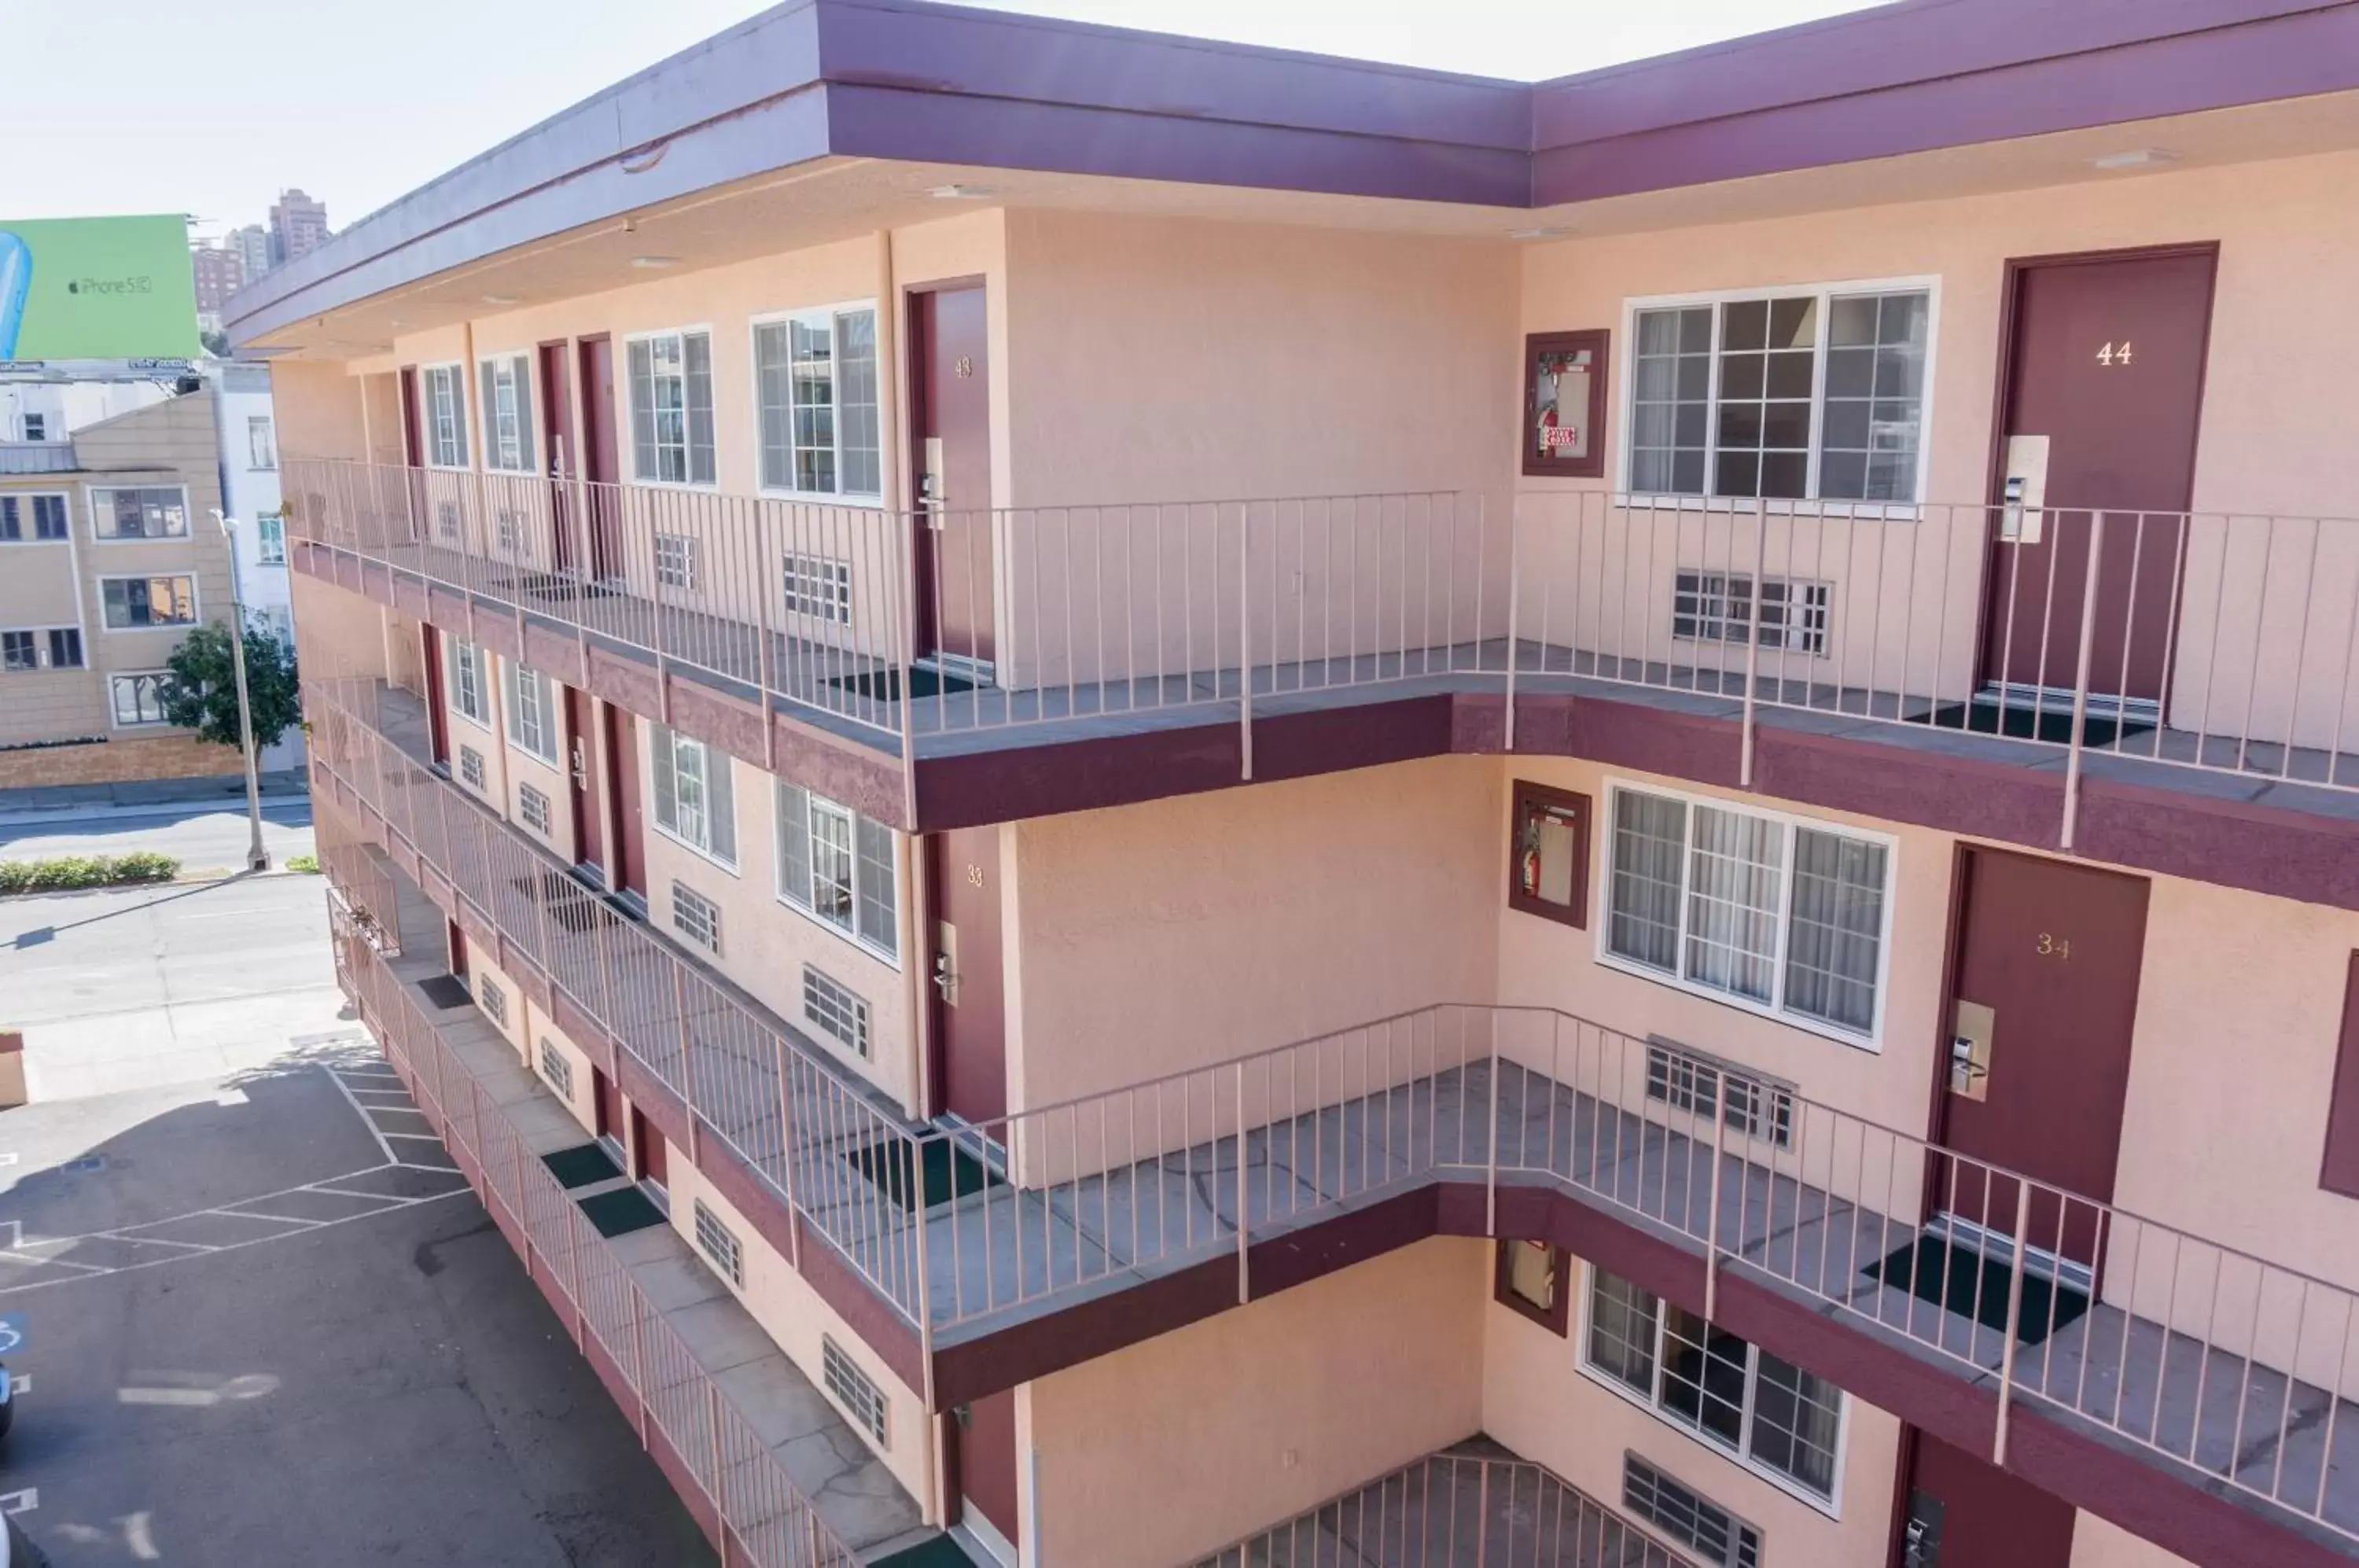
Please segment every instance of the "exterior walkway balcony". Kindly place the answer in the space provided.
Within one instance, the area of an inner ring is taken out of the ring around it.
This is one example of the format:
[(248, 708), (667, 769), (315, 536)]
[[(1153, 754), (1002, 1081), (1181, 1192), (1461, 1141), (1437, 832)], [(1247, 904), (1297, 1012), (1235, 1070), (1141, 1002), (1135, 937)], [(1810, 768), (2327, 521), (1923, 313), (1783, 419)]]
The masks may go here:
[(424, 763), (418, 712), (374, 682), (311, 682), (316, 792), (331, 813), (347, 813), (641, 1105), (935, 1410), (1038, 1377), (1435, 1233), (1544, 1239), (1601, 1264), (1914, 1422), (2201, 1563), (2333, 1561), (2359, 1554), (2359, 1371), (2352, 1365), (2359, 1298), (2343, 1288), (1748, 1079), (1678, 1047), (1541, 1009), (1447, 1004), (970, 1129), (909, 1124), (799, 1032), (605, 903)]
[(1571, 754), (2242, 886), (2339, 904), (2354, 901), (2359, 802), (2359, 524), (2325, 518), (1855, 503), (1705, 502), (1568, 491), (1103, 506), (921, 517), (689, 491), (314, 460), (286, 465), (292, 563), (830, 791), (878, 820), (930, 830), (1457, 750)]

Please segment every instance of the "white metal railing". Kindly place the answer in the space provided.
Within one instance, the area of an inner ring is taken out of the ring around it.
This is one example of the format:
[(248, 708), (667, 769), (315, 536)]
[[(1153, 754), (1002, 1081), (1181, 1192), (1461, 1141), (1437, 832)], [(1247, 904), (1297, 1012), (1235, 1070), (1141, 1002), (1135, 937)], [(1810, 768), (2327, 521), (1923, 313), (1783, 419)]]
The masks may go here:
[(1747, 779), (1758, 727), (1781, 709), (1975, 736), (2067, 753), (2066, 844), (2089, 755), (2358, 789), (2359, 523), (2313, 517), (1918, 504), (1697, 501), (1584, 491), (1423, 494), (908, 513), (656, 487), (321, 460), (290, 460), (284, 470), (291, 537), (535, 617), (599, 634), (770, 696), (904, 755), (923, 734), (1190, 707), (1235, 714), (1249, 778), (1254, 708), (1345, 688), (1432, 684), (1505, 691), (1511, 745), (1518, 695), (1607, 683), (1714, 698), (1742, 724)]
[(0, 474), (14, 475), (74, 472), (77, 466), (74, 446), (71, 441), (25, 442), (0, 441)]
[(1692, 1568), (1690, 1558), (1665, 1545), (1643, 1529), (1538, 1465), (1506, 1456), (1461, 1450), (1428, 1455), (1191, 1563), (1190, 1568)]
[(862, 1559), (832, 1530), (758, 1433), (645, 1295), (622, 1261), (529, 1147), (506, 1112), (451, 1050), (431, 1020), (384, 960), (362, 942), (346, 942), (338, 965), (364, 1017), (459, 1166), (523, 1256), (531, 1273), (549, 1289), (571, 1334), (617, 1372), (637, 1408), (625, 1407), (644, 1441), (658, 1432), (686, 1470), (722, 1549), (723, 1561), (776, 1568), (851, 1568)]
[(324, 675), (316, 660), (305, 685), (324, 816), (349, 797), (389, 853), (404, 850), (500, 931), (511, 961), (535, 965), (723, 1139), (931, 1346), (939, 1333), (973, 1333), (1158, 1273), (1233, 1257), (1241, 1302), (1251, 1298), (1253, 1244), (1435, 1181), (1480, 1189), (1495, 1234), (1500, 1194), (1518, 1186), (1550, 1186), (1674, 1234), (1705, 1258), (1707, 1316), (1724, 1271), (1801, 1293), (1832, 1315), (1908, 1341), (1999, 1390), (1998, 1454), (2014, 1402), (2031, 1399), (2359, 1540), (2359, 1483), (2337, 1492), (2335, 1475), (2359, 1474), (2346, 1404), (2358, 1391), (2359, 1298), (2344, 1287), (1886, 1127), (1680, 1049), (1548, 1009), (1445, 1004), (956, 1130), (915, 1128), (784, 1025), (572, 880), (556, 862), (382, 731), (374, 683)]

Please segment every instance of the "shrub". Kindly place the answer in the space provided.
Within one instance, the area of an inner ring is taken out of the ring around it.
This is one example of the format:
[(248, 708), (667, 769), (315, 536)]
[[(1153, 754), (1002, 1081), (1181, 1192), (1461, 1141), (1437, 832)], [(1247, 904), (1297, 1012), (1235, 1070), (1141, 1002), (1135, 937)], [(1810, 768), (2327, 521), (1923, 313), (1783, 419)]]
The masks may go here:
[(321, 867), (316, 855), (305, 854), (288, 856), (284, 863), (284, 868), (289, 872), (309, 873), (319, 873)]
[(0, 862), (0, 895), (40, 891), (76, 889), (115, 885), (169, 881), (179, 872), (178, 858), (155, 852), (136, 852), (120, 855), (67, 856), (39, 860)]

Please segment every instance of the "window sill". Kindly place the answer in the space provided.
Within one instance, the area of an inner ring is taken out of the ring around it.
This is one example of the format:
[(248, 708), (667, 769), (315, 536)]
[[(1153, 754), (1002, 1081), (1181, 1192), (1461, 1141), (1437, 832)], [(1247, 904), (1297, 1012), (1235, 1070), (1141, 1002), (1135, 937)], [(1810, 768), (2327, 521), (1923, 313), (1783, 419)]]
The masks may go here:
[(666, 480), (636, 475), (628, 483), (636, 487), (700, 494), (721, 494), (721, 486), (718, 480), (702, 482)]
[(175, 544), (187, 544), (192, 536), (186, 532), (177, 534), (125, 536), (93, 535), (93, 543), (98, 546)]
[(1617, 510), (1652, 510), (1795, 517), (1809, 519), (1865, 520), (1915, 523), (1920, 520), (1926, 503), (1831, 498), (1768, 498), (1665, 494), (1610, 492), (1607, 505)]
[[(1687, 995), (1871, 1054), (1882, 1055), (1879, 1034), (1863, 1035), (1706, 986), (1680, 976), (1610, 953), (1603, 947), (1602, 933), (1595, 962), (1599, 966), (1665, 986)], [(1611, 916), (1601, 919), (1601, 927)]]
[(453, 703), (450, 708), (450, 712), (487, 734), (494, 734), (493, 727), (489, 716), (479, 716)]
[(1665, 1413), (1658, 1406), (1617, 1379), (1592, 1367), (1584, 1350), (1579, 1352), (1578, 1370), (1584, 1377), (1709, 1453), (1829, 1519), (1841, 1522), (1842, 1473), (1847, 1444), (1849, 1411), (1846, 1408), (1838, 1438), (1835, 1496), (1831, 1497), (1815, 1493), (1786, 1475), (1711, 1438), (1699, 1429)]
[(877, 494), (806, 492), (765, 485), (758, 487), (757, 495), (766, 499), (808, 506), (832, 506), (864, 511), (880, 511), (884, 509), (883, 496)]
[(559, 757), (553, 753), (544, 753), (513, 737), (509, 737), (507, 744), (510, 749), (536, 761), (553, 770), (560, 767)]
[[(781, 895), (774, 894), (774, 902), (794, 913), (814, 927), (883, 964), (895, 973), (900, 973), (901, 964), (897, 956), (857, 933), (823, 918), (809, 908)], [(870, 1060), (842, 1048), (847, 1055), (862, 1061)]]

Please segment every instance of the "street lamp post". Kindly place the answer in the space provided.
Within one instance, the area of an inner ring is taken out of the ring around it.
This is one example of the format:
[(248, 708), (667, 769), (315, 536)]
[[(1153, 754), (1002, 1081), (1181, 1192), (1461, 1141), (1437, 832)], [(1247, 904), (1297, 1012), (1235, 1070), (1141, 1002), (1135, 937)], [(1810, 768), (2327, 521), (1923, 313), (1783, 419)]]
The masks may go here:
[(244, 648), (245, 624), (241, 578), (236, 549), (236, 520), (213, 508), (213, 514), (229, 545), (232, 584), (232, 651), (245, 768), (250, 833), (246, 870), (256, 873), (270, 870), (271, 862), (263, 840), (259, 785), (258, 753), (254, 735)]

